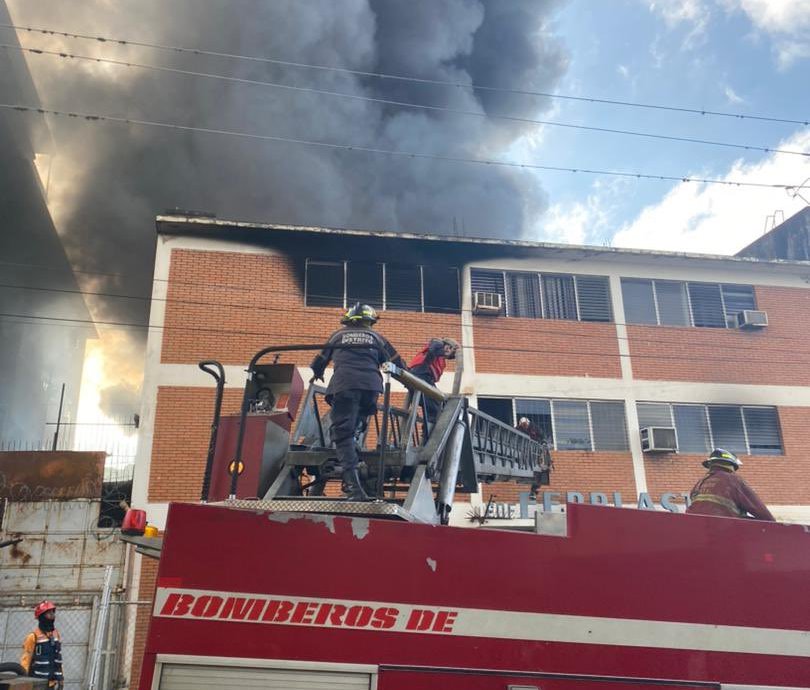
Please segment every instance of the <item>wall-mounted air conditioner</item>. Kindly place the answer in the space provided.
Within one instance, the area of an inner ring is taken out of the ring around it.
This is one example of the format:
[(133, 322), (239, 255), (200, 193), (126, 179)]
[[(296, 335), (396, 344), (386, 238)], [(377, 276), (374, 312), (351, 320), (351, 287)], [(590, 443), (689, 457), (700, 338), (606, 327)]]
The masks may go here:
[(502, 312), (502, 297), (499, 293), (481, 292), (473, 292), (473, 314), (498, 315)]
[(768, 326), (768, 319), (766, 311), (756, 310), (743, 310), (736, 315), (736, 327), (742, 329), (750, 329), (763, 328)]
[(644, 452), (673, 452), (677, 451), (677, 441), (674, 427), (645, 427), (640, 430), (642, 450)]

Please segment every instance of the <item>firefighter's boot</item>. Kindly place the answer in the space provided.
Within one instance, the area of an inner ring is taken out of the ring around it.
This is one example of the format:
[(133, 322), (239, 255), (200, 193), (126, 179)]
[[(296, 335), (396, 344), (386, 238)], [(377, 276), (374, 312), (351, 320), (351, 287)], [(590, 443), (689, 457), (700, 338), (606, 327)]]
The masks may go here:
[(348, 501), (367, 501), (371, 500), (364, 490), (359, 477), (357, 469), (343, 471), (342, 477), (343, 481), (342, 485), (342, 489)]

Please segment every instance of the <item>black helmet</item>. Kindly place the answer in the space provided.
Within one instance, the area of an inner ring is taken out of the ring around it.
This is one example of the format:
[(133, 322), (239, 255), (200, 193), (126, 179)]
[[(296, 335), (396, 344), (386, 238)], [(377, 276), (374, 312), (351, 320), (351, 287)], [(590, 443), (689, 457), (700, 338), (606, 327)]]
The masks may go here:
[(359, 323), (372, 325), (378, 321), (378, 316), (376, 310), (369, 305), (358, 302), (355, 305), (348, 309), (342, 318), (340, 323), (347, 324), (355, 324)]
[(712, 452), (708, 459), (707, 459), (702, 463), (704, 467), (708, 468), (715, 463), (724, 463), (732, 466), (735, 471), (742, 466), (742, 462), (735, 454), (720, 448), (716, 448)]

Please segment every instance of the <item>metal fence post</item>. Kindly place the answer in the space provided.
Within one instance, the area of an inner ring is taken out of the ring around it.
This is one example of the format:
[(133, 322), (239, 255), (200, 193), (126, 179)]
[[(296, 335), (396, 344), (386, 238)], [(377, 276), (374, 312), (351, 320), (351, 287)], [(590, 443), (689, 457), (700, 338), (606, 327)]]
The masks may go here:
[(88, 690), (96, 690), (97, 686), (108, 617), (109, 616), (110, 602), (113, 585), (113, 580), (114, 566), (106, 566), (105, 573), (104, 583), (100, 605), (94, 633), (94, 638), (88, 684)]

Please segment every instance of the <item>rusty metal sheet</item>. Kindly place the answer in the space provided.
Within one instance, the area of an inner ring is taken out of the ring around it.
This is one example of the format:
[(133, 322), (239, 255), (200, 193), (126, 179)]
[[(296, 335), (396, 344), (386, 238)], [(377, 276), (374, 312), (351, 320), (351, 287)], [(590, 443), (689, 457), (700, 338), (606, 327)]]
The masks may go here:
[(9, 451), (0, 453), (0, 498), (6, 498), (15, 501), (67, 500), (81, 498), (100, 498), (102, 490), (103, 472), (106, 452), (55, 451)]

